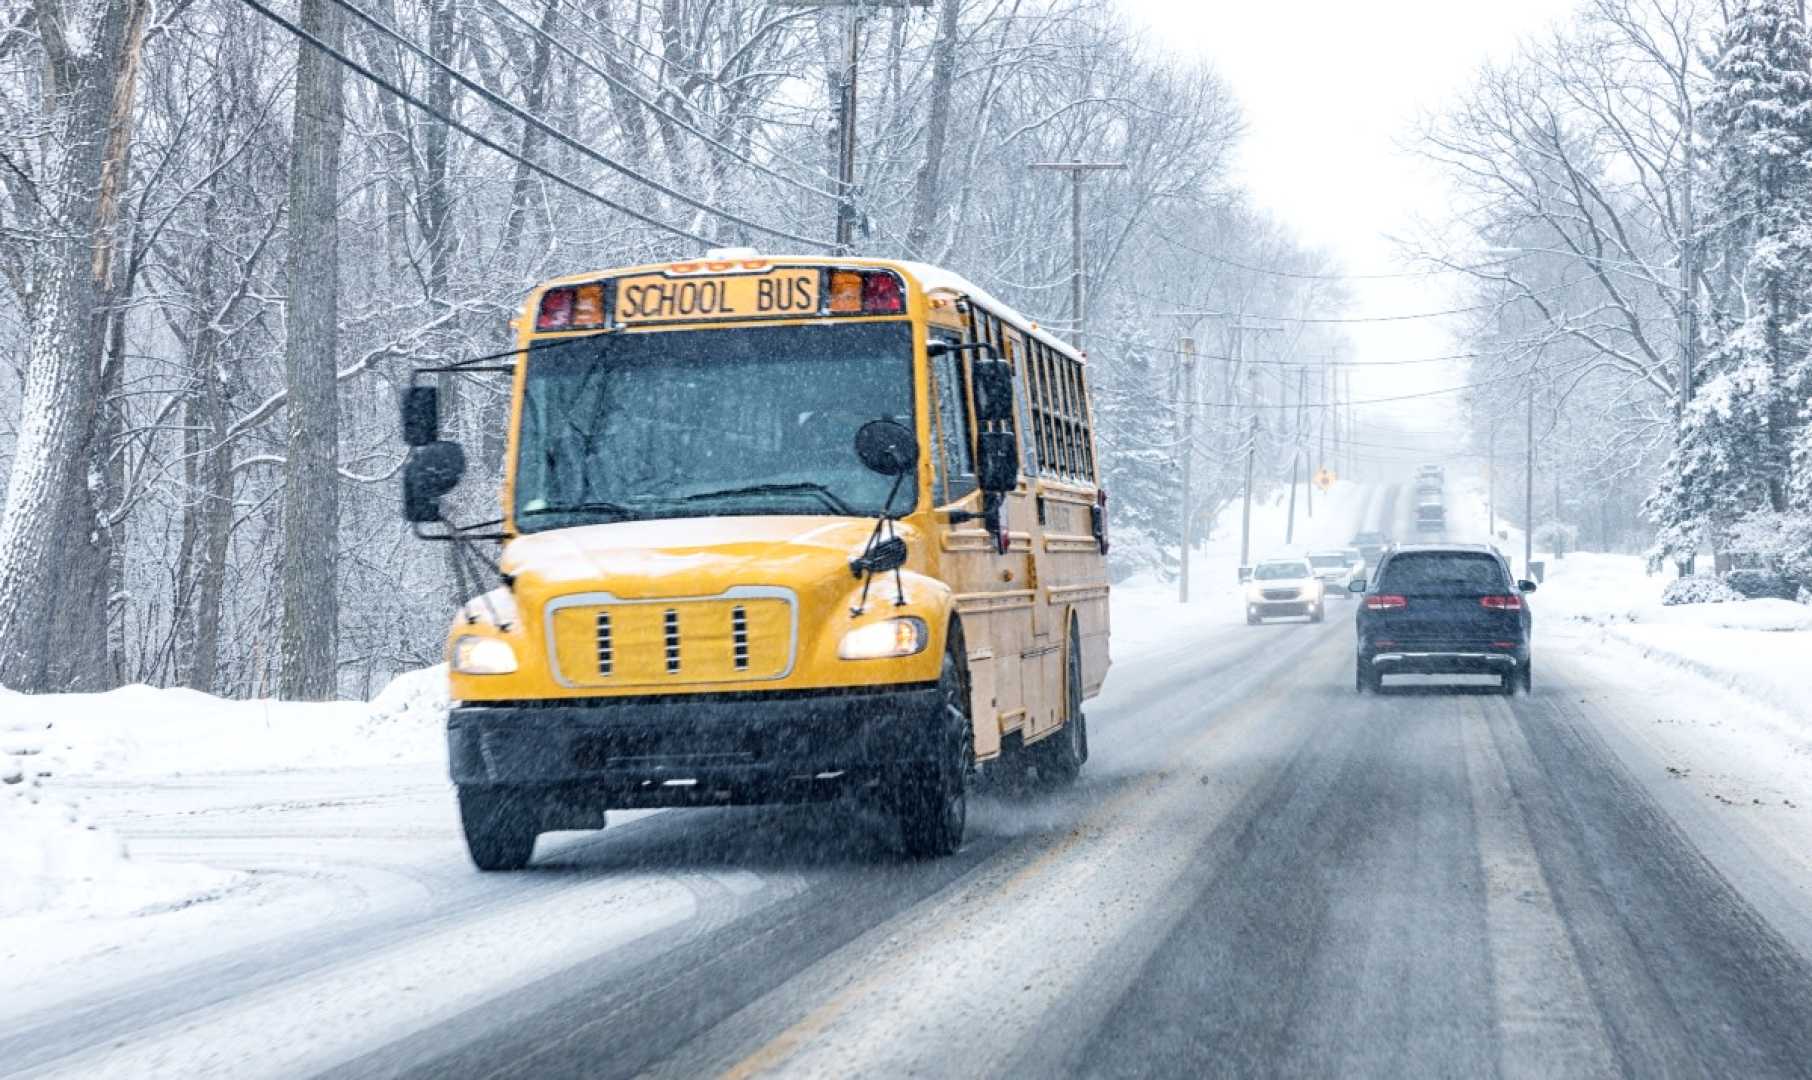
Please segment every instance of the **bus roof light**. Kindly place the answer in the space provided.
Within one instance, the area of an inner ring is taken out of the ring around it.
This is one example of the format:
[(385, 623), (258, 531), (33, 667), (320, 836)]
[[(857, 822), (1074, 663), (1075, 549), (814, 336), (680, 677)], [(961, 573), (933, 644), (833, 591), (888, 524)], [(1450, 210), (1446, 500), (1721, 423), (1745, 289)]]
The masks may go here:
[(830, 273), (829, 311), (836, 314), (861, 314), (863, 309), (863, 275), (857, 271), (845, 270), (837, 270)]
[(863, 275), (862, 311), (867, 314), (900, 314), (906, 309), (900, 279), (890, 272), (871, 272)]
[(577, 286), (572, 307), (571, 325), (576, 328), (594, 328), (604, 325), (604, 292), (602, 282)]
[(536, 331), (556, 331), (569, 329), (572, 323), (575, 294), (575, 289), (568, 287), (548, 289), (542, 296), (536, 321)]

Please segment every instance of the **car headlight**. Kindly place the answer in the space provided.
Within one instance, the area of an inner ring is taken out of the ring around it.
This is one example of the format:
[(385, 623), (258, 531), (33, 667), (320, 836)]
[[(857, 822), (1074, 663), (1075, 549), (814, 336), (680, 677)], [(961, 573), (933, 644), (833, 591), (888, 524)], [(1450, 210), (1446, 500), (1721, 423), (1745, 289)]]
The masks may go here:
[(1258, 603), (1262, 601), (1262, 591), (1260, 587), (1256, 585), (1248, 585), (1246, 592), (1246, 596), (1248, 603)]
[(467, 635), (456, 640), (451, 652), (451, 665), (454, 670), (466, 674), (484, 675), (507, 674), (517, 671), (518, 666), (516, 655), (512, 647), (505, 641), (491, 637)]
[(849, 630), (840, 641), (838, 656), (844, 660), (858, 660), (906, 657), (922, 651), (929, 645), (929, 634), (925, 621), (915, 617), (896, 617)]

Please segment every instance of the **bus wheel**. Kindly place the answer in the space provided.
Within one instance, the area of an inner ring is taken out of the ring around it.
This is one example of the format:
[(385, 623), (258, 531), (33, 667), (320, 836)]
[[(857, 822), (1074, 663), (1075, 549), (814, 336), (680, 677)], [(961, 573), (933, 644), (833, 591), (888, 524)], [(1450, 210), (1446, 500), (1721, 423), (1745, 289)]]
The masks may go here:
[(457, 790), (461, 822), (470, 858), (477, 868), (485, 872), (521, 870), (530, 862), (540, 824), (534, 803), (521, 792), (505, 787), (489, 787), (461, 785)]
[(1038, 745), (1038, 767), (1041, 779), (1055, 786), (1067, 786), (1076, 780), (1088, 755), (1086, 721), (1082, 709), (1083, 700), (1080, 646), (1078, 636), (1072, 624), (1066, 665), (1065, 686), (1066, 699), (1065, 726), (1054, 735), (1048, 737)]
[(934, 760), (914, 765), (895, 790), (894, 801), (904, 850), (913, 857), (937, 857), (955, 853), (961, 846), (966, 826), (967, 796), (973, 765), (973, 737), (961, 639), (954, 636), (945, 655), (939, 679), (937, 713), (929, 718), (935, 733)]

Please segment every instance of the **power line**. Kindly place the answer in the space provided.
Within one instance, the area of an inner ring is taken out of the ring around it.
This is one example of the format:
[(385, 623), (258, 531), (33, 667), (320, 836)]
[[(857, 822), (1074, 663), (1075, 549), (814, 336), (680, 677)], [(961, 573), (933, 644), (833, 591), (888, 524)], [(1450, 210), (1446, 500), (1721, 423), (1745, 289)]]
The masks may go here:
[(643, 175), (546, 123), (520, 107), (475, 82), (453, 67), (443, 62), (396, 30), (365, 12), (349, 0), (329, 0), (335, 5), (446, 73), (462, 86), (496, 108), (500, 108), (595, 162), (630, 179), (700, 211), (760, 233), (822, 249), (829, 247), (824, 242), (763, 225), (687, 195), (668, 185)]
[[(501, 0), (493, 0), (493, 5), (578, 64), (619, 88), (655, 114), (754, 169), (806, 192), (833, 200), (838, 198), (836, 193), (824, 190), (774, 170), (722, 142), (651, 100), (619, 77), (597, 66), (516, 11)], [(599, 43), (581, 30), (580, 35), (595, 45)]]
[[(1208, 260), (1252, 273), (1297, 280), (1328, 281), (1409, 279), (1469, 273), (1473, 268), (1453, 267), (1429, 270), (1368, 273), (1324, 273), (1289, 271), (1258, 266), (1202, 250), (1160, 232), (1159, 239), (1173, 247)], [(1480, 266), (1500, 265), (1515, 259), (1506, 259), (1479, 264)]]
[(1476, 382), (1415, 393), (1376, 398), (1328, 402), (1292, 402), (1282, 403), (1260, 402), (1222, 402), (1180, 399), (1173, 404), (1215, 408), (1284, 410), (1288, 411), (1379, 404), (1432, 397), (1462, 392), (1525, 378), (1532, 372), (1516, 372)]
[[(1321, 367), (1358, 369), (1414, 365), (1483, 358), (1485, 354), (1468, 352), (1421, 358), (1365, 362), (1353, 361), (1314, 361), (1238, 359), (1244, 365), (1299, 368), (1314, 368)], [(1184, 351), (1177, 348), (1151, 344), (1128, 338), (1096, 334), (1097, 339), (1125, 346), (1130, 349), (1139, 349), (1171, 355), (1185, 355)], [(1199, 359), (1233, 362), (1237, 358), (1227, 355), (1198, 352), (1194, 355)], [(1041, 327), (1049, 323), (1040, 322)]]
[[(702, 69), (677, 62), (616, 29), (603, 20), (596, 24), (597, 29), (661, 65), (691, 76), (709, 77), (713, 74)], [(819, 166), (803, 163), (776, 149), (769, 143), (750, 132), (748, 136), (750, 145), (765, 151), (780, 161), (835, 183), (837, 179)], [(634, 71), (652, 86), (654, 95), (671, 94), (678, 98), (685, 97), (679, 91), (667, 85), (660, 79), (639, 71)], [(553, 0), (561, 7), (583, 18), (593, 17), (569, 0)], [(587, 38), (605, 49), (609, 48), (594, 37)], [(769, 25), (790, 20), (797, 16), (787, 16)]]
[(435, 109), (417, 97), (383, 78), (257, 0), (240, 0), (248, 7), (285, 30), (300, 41), (318, 50), (381, 89), (465, 135), (484, 147), (520, 164), (541, 176), (579, 195), (671, 235), (710, 245), (716, 242), (712, 239), (660, 220), (610, 199), (581, 184), (511, 151), (465, 124)]

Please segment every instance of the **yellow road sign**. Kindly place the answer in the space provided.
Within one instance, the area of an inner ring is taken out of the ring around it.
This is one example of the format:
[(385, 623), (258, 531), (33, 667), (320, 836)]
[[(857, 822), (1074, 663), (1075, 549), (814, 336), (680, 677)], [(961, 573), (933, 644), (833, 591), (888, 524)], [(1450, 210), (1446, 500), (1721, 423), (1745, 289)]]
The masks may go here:
[(1336, 474), (1324, 466), (1318, 469), (1314, 477), (1314, 484), (1325, 492), (1330, 489), (1336, 480)]

